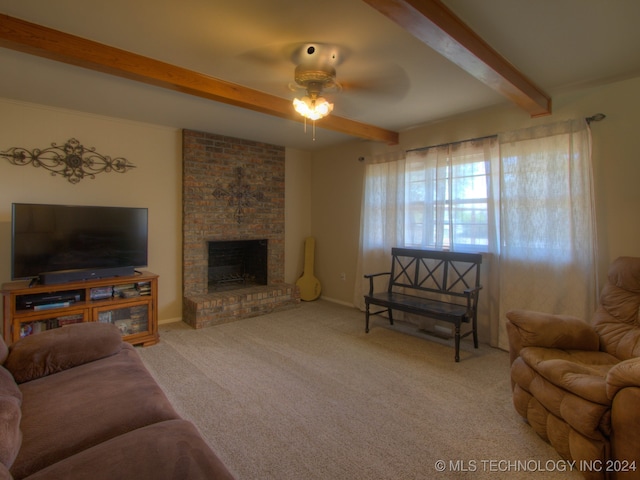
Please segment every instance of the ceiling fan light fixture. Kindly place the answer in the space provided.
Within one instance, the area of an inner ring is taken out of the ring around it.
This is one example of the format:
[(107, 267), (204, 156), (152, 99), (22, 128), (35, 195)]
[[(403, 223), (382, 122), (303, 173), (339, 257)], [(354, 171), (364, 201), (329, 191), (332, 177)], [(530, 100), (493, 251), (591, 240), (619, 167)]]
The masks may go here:
[(301, 98), (294, 98), (293, 103), (295, 111), (303, 117), (306, 133), (307, 119), (311, 120), (313, 128), (313, 140), (315, 140), (315, 122), (327, 116), (332, 112), (334, 105), (321, 95), (325, 89), (335, 89), (339, 87), (335, 79), (336, 73), (334, 66), (337, 62), (338, 56), (335, 48), (319, 44), (306, 44), (297, 53), (298, 62), (294, 74), (294, 79), (297, 86), (305, 89), (306, 95)]
[(323, 97), (313, 97), (305, 96), (301, 99), (295, 98), (293, 101), (294, 109), (303, 117), (314, 121), (318, 120), (330, 114), (333, 109), (333, 104), (329, 102)]

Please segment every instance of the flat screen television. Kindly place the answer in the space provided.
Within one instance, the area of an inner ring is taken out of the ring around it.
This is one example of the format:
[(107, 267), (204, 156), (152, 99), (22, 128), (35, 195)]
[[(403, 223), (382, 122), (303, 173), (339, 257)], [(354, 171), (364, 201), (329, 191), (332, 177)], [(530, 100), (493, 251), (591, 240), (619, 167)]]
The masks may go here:
[(13, 279), (39, 279), (40, 283), (55, 283), (134, 274), (135, 268), (147, 266), (148, 244), (148, 208), (13, 203), (12, 208), (12, 245), (11, 266)]

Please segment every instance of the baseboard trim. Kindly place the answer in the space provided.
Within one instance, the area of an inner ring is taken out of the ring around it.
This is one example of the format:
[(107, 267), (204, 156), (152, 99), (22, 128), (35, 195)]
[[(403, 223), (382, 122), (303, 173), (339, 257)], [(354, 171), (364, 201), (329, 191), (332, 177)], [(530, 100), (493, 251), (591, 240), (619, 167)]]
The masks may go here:
[(333, 298), (321, 295), (320, 299), (328, 301), (334, 303), (344, 306), (355, 308), (355, 304), (343, 301)]
[(173, 323), (180, 322), (182, 321), (182, 317), (174, 317), (176, 318), (171, 318), (159, 320), (158, 323), (160, 325)]

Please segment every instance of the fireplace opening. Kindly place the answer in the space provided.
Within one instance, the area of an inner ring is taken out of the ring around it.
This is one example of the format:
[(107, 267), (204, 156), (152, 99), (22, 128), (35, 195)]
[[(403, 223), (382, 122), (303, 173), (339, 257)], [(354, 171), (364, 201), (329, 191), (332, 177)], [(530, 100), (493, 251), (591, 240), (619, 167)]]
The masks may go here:
[(214, 241), (208, 242), (208, 289), (209, 293), (242, 288), (258, 285), (267, 285), (268, 239), (258, 240), (222, 241)]

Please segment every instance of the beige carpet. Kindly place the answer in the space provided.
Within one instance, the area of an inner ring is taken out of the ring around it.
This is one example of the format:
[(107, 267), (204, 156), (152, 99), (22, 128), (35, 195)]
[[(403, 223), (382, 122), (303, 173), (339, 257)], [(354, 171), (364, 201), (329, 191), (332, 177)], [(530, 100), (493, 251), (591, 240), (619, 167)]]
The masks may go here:
[(568, 468), (551, 447), (541, 440), (518, 416), (511, 405), (508, 353), (485, 346), (474, 350), (469, 339), (462, 340), (461, 363), (454, 363), (452, 347), (443, 341), (402, 333), (387, 326), (382, 318), (374, 318), (370, 334), (364, 334), (364, 316), (358, 310), (318, 300), (285, 311), (194, 331), (182, 323), (160, 325), (160, 344), (137, 350), (180, 414), (194, 423), (238, 480), (317, 480), (479, 478), (580, 478), (577, 472), (551, 471)]

